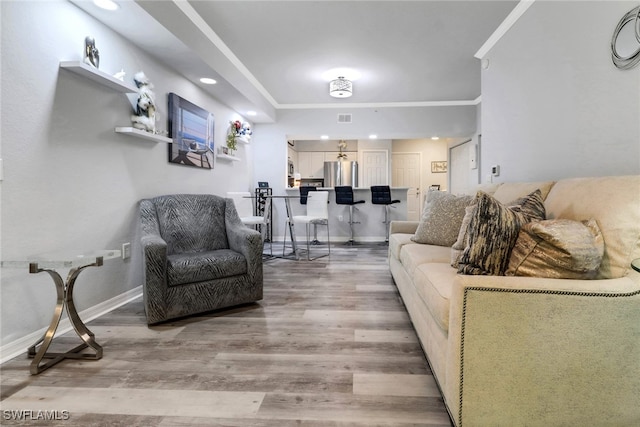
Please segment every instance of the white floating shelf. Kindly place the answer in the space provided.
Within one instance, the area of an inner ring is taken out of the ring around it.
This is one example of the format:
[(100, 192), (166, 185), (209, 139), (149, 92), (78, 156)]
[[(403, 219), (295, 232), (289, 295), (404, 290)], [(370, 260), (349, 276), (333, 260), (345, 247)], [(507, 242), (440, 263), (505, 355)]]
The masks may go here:
[(249, 144), (250, 142), (250, 137), (246, 136), (236, 136), (235, 139), (237, 141), (245, 144)]
[(136, 128), (130, 127), (116, 127), (114, 132), (125, 134), (147, 140), (157, 142), (168, 143), (172, 143), (172, 139), (162, 135), (154, 134)]
[(218, 154), (217, 157), (219, 159), (227, 160), (232, 161), (240, 161), (241, 159), (237, 157), (225, 154)]
[(113, 90), (123, 93), (134, 93), (138, 92), (138, 88), (134, 84), (125, 82), (117, 79), (109, 74), (86, 64), (80, 61), (64, 61), (60, 63), (60, 68), (63, 68), (103, 85)]

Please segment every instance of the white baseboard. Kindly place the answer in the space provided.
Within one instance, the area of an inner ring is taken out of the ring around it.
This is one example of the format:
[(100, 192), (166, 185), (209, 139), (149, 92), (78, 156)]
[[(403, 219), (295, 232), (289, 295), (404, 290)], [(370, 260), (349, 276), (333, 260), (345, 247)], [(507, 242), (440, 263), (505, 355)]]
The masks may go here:
[[(83, 322), (88, 322), (105, 314), (134, 300), (142, 295), (142, 285), (135, 288), (80, 312), (79, 315)], [(0, 364), (5, 362), (27, 352), (27, 348), (33, 345), (36, 341), (42, 337), (48, 328), (48, 326), (0, 347)], [(69, 320), (65, 317), (60, 322), (55, 335), (61, 335), (72, 330), (72, 326)]]

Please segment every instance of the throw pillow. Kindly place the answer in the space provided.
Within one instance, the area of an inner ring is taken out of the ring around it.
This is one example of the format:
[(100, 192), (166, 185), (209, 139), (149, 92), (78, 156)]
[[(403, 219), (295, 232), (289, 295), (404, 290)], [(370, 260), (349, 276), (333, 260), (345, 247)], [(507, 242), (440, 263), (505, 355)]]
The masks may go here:
[(465, 274), (504, 275), (508, 265), (511, 251), (516, 242), (522, 225), (533, 220), (545, 220), (545, 210), (540, 190), (537, 190), (523, 199), (522, 204), (515, 207), (509, 207), (502, 204), (494, 198), (480, 191), (476, 197), (477, 206), (470, 221), (468, 235), (468, 244), (465, 248), (459, 261), (458, 272)]
[[(459, 268), (459, 262), (463, 252), (468, 243), (468, 237), (469, 225), (477, 204), (473, 203), (466, 208), (465, 213), (456, 242), (452, 245), (451, 254), (451, 264), (455, 269)], [(531, 206), (526, 206), (523, 211), (522, 205), (528, 200), (529, 196), (525, 196), (512, 201), (506, 205), (515, 212), (522, 212), (526, 215), (535, 217), (533, 218), (538, 220), (537, 205)]]
[(456, 242), (452, 245), (451, 250), (451, 266), (457, 269), (459, 266), (459, 261), (462, 254), (464, 250), (468, 243), (468, 230), (471, 219), (474, 213), (475, 209), (477, 205), (474, 203), (465, 208), (465, 215), (463, 218), (459, 232)]
[(564, 219), (555, 219), (525, 224), (521, 229), (510, 259), (506, 275), (543, 277), (548, 278), (581, 279), (592, 279), (596, 277), (604, 254), (604, 241), (597, 223), (594, 219), (580, 222)]
[(450, 246), (456, 241), (465, 212), (465, 208), (473, 201), (473, 197), (468, 195), (460, 196), (453, 195), (449, 193), (440, 191), (430, 191), (427, 195), (426, 202), (421, 220), (415, 233), (411, 240), (418, 243), (442, 246)]

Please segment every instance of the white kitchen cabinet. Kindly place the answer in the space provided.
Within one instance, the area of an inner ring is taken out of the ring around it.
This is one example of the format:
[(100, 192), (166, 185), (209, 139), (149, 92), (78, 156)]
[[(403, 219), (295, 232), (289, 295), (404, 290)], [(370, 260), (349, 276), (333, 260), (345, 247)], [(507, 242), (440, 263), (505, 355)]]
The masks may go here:
[(302, 178), (324, 178), (324, 170), (325, 152), (306, 152), (300, 151), (298, 154), (298, 170)]

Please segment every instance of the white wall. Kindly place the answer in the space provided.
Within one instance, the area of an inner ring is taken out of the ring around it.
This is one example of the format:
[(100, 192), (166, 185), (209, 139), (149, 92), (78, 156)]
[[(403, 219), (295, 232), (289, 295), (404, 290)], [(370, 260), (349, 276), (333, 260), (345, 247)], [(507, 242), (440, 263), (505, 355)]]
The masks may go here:
[(615, 68), (611, 61), (610, 42), (614, 28), (625, 13), (638, 5), (637, 1), (536, 1), (487, 55), (490, 67), (482, 72), (482, 181), (486, 182), (491, 165), (501, 165), (501, 174), (494, 182), (557, 179), (566, 177), (640, 174), (640, 67), (625, 71)]
[(431, 161), (447, 161), (448, 152), (447, 145), (447, 141), (443, 139), (435, 141), (428, 138), (425, 139), (393, 140), (393, 153), (422, 153), (422, 159), (421, 190), (425, 196), (430, 185), (440, 185), (440, 190), (447, 190), (447, 173), (431, 173)]
[[(1, 124), (2, 157), (4, 164), (4, 179), (1, 183), (1, 256), (6, 260), (22, 258), (35, 253), (58, 250), (119, 249), (124, 242), (132, 242), (133, 259), (107, 261), (103, 267), (89, 269), (81, 274), (76, 291), (76, 305), (80, 311), (141, 285), (141, 272), (136, 235), (137, 204), (140, 199), (168, 193), (216, 193), (253, 188), (253, 145), (239, 145), (238, 155), (244, 161), (235, 163), (216, 162), (214, 170), (206, 170), (167, 163), (167, 146), (114, 133), (114, 126), (130, 126), (131, 104), (126, 97), (58, 67), (60, 60), (81, 60), (85, 36), (93, 35), (100, 51), (100, 69), (113, 73), (124, 67), (128, 79), (142, 69), (154, 84), (162, 122), (167, 118), (166, 94), (172, 91), (215, 114), (215, 146), (224, 145), (228, 121), (239, 117), (167, 67), (159, 63), (67, 1), (19, 2), (1, 2), (2, 27)], [(45, 274), (28, 275), (26, 271), (6, 269), (1, 270), (1, 345), (6, 344), (49, 325), (55, 301), (55, 291), (51, 279)]]

